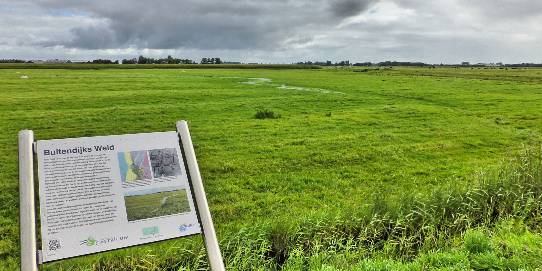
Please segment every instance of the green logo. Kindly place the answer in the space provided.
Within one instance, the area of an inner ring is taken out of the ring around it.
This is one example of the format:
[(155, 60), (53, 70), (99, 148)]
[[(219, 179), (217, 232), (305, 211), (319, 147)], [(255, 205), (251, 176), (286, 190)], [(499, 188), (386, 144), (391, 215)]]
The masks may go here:
[(81, 245), (92, 246), (96, 245), (97, 241), (93, 237), (89, 236), (88, 238), (80, 242)]
[(158, 234), (159, 232), (159, 227), (155, 226), (151, 227), (143, 228), (142, 230), (142, 234), (145, 236)]

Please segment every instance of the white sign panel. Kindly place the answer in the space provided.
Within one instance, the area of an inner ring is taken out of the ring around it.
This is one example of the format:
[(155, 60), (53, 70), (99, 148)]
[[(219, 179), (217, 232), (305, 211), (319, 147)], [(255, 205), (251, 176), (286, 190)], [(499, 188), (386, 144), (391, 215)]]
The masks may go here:
[(176, 132), (151, 133), (37, 141), (37, 148), (42, 246), (43, 263), (45, 262), (146, 243), (200, 233), (200, 227), (197, 218), (177, 134)]

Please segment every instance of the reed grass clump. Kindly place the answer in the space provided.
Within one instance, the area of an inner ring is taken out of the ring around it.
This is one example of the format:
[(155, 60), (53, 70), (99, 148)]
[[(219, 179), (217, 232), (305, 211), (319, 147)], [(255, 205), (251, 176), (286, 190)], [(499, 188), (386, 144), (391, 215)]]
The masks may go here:
[[(418, 256), (421, 251), (428, 251), (447, 246), (454, 237), (463, 235), (470, 229), (483, 227), (488, 228), (495, 226), (498, 222), (510, 219), (518, 220), (535, 230), (540, 230), (542, 219), (542, 163), (540, 151), (528, 150), (520, 156), (507, 163), (497, 172), (482, 172), (473, 177), (472, 187), (449, 186), (436, 189), (431, 194), (423, 196), (414, 196), (410, 193), (399, 199), (387, 199), (381, 196), (376, 196), (366, 209), (341, 215), (314, 219), (309, 218), (285, 231), (289, 232), (289, 238), (275, 238), (282, 233), (269, 232), (271, 243), (270, 249), (281, 248), (271, 253), (280, 267), (281, 259), (287, 258), (290, 252), (300, 248), (309, 255), (323, 251), (347, 251), (356, 249), (368, 257), (380, 253), (397, 259), (408, 260)], [(465, 242), (469, 250), (481, 252), (490, 250), (486, 241), (475, 232), (468, 232)], [(283, 243), (278, 245), (273, 242)]]

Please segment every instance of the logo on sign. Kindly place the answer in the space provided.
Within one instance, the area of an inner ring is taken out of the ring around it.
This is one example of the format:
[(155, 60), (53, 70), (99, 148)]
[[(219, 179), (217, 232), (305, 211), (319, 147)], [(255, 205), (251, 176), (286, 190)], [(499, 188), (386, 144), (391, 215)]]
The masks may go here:
[(143, 228), (142, 231), (143, 236), (154, 235), (158, 234), (159, 232), (159, 227), (155, 226), (151, 227)]
[(178, 228), (180, 232), (184, 232), (191, 228), (192, 226), (193, 228), (193, 224), (183, 224), (178, 227)]
[(86, 239), (79, 242), (81, 246), (85, 245), (89, 247), (96, 246), (104, 245), (110, 243), (118, 241), (120, 241), (128, 239), (128, 236), (111, 237), (107, 237), (99, 239), (95, 239), (94, 237), (90, 236)]
[(80, 245), (92, 246), (96, 245), (96, 239), (95, 239), (91, 236), (90, 235), (87, 239), (80, 241)]

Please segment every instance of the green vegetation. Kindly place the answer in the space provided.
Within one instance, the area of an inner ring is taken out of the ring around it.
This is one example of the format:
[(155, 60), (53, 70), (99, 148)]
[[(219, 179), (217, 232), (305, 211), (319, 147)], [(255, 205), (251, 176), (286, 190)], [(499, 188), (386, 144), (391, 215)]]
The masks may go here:
[(130, 221), (168, 215), (182, 213), (190, 211), (186, 190), (181, 190), (156, 193), (151, 194), (130, 196), (125, 196), (125, 203), (128, 219)]
[[(494, 268), (531, 270), (541, 265), (540, 190), (540, 162), (538, 148), (520, 156), (523, 150), (539, 146), (542, 138), (542, 69), (493, 69), (413, 68), (369, 69), (364, 73), (345, 68), (307, 69), (182, 69), (122, 70), (0, 69), (0, 149), (0, 190), (0, 266), (7, 270), (15, 269), (18, 262), (17, 131), (26, 128), (34, 129), (37, 139), (44, 139), (173, 130), (176, 119), (188, 119), (214, 221), (229, 270), (307, 269), (318, 270), (378, 270), (401, 269), (420, 270), (434, 268), (453, 270)], [(57, 262), (45, 266), (45, 270), (155, 270), (205, 267), (205, 255), (200, 237), (191, 237)], [(281, 118), (261, 120), (256, 118), (254, 108), (266, 108), (281, 114)], [(521, 157), (509, 163), (510, 157)]]
[(260, 119), (275, 119), (280, 118), (280, 114), (278, 114), (271, 110), (267, 109), (258, 109), (255, 115), (255, 118)]

